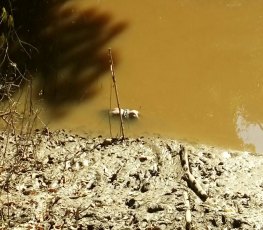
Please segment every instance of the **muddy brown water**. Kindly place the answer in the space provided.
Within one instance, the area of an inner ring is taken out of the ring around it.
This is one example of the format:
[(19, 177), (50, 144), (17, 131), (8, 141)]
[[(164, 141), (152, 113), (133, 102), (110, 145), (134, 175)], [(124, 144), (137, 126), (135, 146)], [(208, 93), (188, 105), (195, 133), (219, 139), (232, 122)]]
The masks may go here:
[[(140, 119), (135, 122), (125, 122), (125, 130), (128, 136), (139, 135), (155, 135), (183, 139), (237, 149), (263, 151), (263, 108), (262, 104), (263, 98), (263, 5), (261, 0), (250, 1), (240, 0), (219, 1), (200, 0), (196, 1), (188, 0), (154, 0), (117, 0), (113, 1), (97, 0), (68, 0), (59, 10), (68, 9), (67, 14), (79, 15), (86, 10), (95, 9), (99, 14), (105, 12), (111, 16), (112, 23), (122, 21), (126, 23), (126, 27), (122, 32), (103, 43), (99, 48), (100, 52), (107, 54), (107, 48), (112, 47), (114, 58), (118, 59), (115, 69), (119, 91), (121, 107), (140, 110)], [(110, 131), (108, 119), (105, 111), (109, 108), (111, 95), (112, 107), (115, 107), (114, 92), (111, 93), (110, 71), (102, 71), (99, 77), (92, 81), (88, 88), (74, 103), (64, 103), (61, 107), (63, 116), (56, 119), (50, 115), (48, 105), (42, 115), (51, 128), (65, 128), (95, 134), (109, 135)], [(67, 62), (62, 62), (56, 70), (56, 76), (61, 76), (67, 72)], [(73, 61), (77, 63), (83, 61), (83, 55), (76, 55), (76, 48), (68, 52), (64, 55), (75, 55)], [(112, 121), (112, 132), (115, 136), (119, 130), (117, 121)], [(67, 87), (68, 93), (72, 95), (78, 93), (79, 88)], [(79, 22), (72, 19), (69, 23), (76, 24), (76, 29)], [(58, 18), (65, 21), (65, 15), (61, 14)], [(90, 72), (86, 69), (82, 77)], [(63, 57), (64, 53), (60, 52), (59, 58)], [(56, 45), (60, 41), (58, 36)], [(57, 110), (55, 105), (52, 110)], [(85, 69), (85, 63), (81, 68)], [(71, 31), (68, 36), (72, 36)], [(72, 79), (73, 83), (76, 75)]]

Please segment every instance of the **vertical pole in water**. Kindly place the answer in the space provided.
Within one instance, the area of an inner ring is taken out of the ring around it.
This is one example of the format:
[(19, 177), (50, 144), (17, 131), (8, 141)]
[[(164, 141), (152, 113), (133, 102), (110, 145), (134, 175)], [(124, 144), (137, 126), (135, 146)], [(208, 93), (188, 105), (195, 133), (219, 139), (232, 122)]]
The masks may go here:
[(121, 109), (119, 101), (117, 86), (115, 75), (114, 66), (112, 55), (111, 48), (109, 48), (108, 51), (109, 55), (110, 67), (112, 78), (112, 79), (114, 86), (115, 92), (117, 103), (117, 104), (119, 111), (120, 118), (121, 130), (121, 134), (123, 140), (125, 138), (124, 131), (123, 119), (121, 111)]

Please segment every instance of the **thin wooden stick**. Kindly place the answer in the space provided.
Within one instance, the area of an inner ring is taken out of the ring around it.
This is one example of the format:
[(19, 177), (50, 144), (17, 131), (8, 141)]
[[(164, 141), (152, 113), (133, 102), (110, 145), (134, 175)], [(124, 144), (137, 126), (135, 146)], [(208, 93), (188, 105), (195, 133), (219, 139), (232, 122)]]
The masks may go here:
[[(112, 137), (112, 130), (111, 119), (111, 115), (108, 111), (108, 119), (109, 123), (110, 133), (111, 139)], [(109, 102), (110, 100), (109, 106), (111, 112), (111, 108), (112, 94), (112, 83), (111, 81), (110, 88), (110, 99)]]
[(207, 201), (205, 200), (209, 197), (208, 196), (206, 192), (202, 187), (201, 185), (195, 178), (190, 171), (190, 168), (188, 160), (188, 151), (190, 150), (185, 150), (185, 149), (181, 144), (179, 153), (180, 155), (181, 164), (185, 172), (183, 178), (187, 183), (189, 188), (191, 188), (195, 193), (202, 201)]
[(191, 229), (191, 224), (192, 220), (191, 216), (190, 203), (188, 193), (185, 191), (184, 190), (183, 196), (184, 196), (186, 211), (185, 215), (186, 223), (185, 229), (187, 230)]
[(122, 116), (120, 104), (118, 94), (116, 79), (115, 75), (114, 66), (112, 55), (111, 48), (108, 49), (108, 50), (110, 61), (110, 69), (111, 71), (112, 79), (114, 86), (116, 98), (120, 116), (121, 130), (121, 134), (123, 140), (125, 138), (124, 131), (123, 119)]

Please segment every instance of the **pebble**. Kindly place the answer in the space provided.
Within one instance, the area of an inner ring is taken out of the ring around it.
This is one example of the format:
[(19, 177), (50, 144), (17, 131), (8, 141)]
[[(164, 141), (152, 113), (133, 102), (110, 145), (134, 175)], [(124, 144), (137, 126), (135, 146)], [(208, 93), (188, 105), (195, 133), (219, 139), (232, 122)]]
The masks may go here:
[(231, 154), (228, 152), (226, 151), (222, 153), (222, 157), (225, 159), (227, 159), (231, 158)]
[(242, 220), (238, 219), (233, 219), (232, 226), (234, 228), (240, 228), (242, 226), (243, 222)]
[(68, 138), (68, 142), (75, 142), (75, 140), (73, 136), (69, 136)]
[(158, 211), (163, 211), (164, 209), (165, 208), (158, 204), (150, 204), (147, 209), (147, 212), (151, 213), (160, 212)]
[(142, 186), (140, 191), (143, 193), (148, 191), (150, 188), (150, 183), (149, 182), (145, 182)]
[(90, 161), (88, 159), (84, 159), (82, 163), (84, 167), (87, 167), (89, 165)]
[(216, 180), (216, 186), (219, 187), (223, 187), (224, 185), (223, 181), (221, 180)]

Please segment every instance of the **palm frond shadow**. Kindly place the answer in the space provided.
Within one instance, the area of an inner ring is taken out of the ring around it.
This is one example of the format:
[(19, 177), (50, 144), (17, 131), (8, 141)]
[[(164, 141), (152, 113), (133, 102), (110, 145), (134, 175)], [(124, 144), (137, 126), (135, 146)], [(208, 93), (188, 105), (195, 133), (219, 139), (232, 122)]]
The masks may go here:
[[(127, 22), (113, 22), (113, 16), (96, 8), (78, 8), (70, 6), (64, 7), (67, 0), (61, 1), (36, 1), (37, 3), (27, 0), (21, 1), (13, 0), (13, 7), (14, 17), (16, 24), (16, 30), (22, 40), (33, 45), (26, 47), (29, 55), (22, 54), (21, 50), (17, 49), (12, 53), (12, 57), (17, 60), (18, 64), (37, 77), (38, 86), (35, 95), (39, 97), (41, 91), (41, 96), (52, 114), (57, 112), (61, 108), (68, 104), (78, 102), (82, 99), (88, 99), (97, 94), (97, 90), (93, 88), (97, 81), (105, 72), (109, 70), (109, 64), (107, 54), (107, 50), (110, 41), (119, 35), (127, 26)], [(118, 64), (118, 59), (115, 55), (115, 63)], [(37, 50), (33, 49), (34, 46)]]
[(120, 23), (111, 25), (111, 15), (98, 13), (96, 9), (89, 9), (75, 15), (71, 14), (72, 10), (68, 10), (62, 13), (62, 20), (51, 20), (56, 22), (44, 32), (43, 36), (45, 39), (42, 44), (44, 44), (42, 48), (46, 50), (45, 55), (40, 55), (41, 71), (43, 75), (44, 91), (45, 98), (50, 104), (55, 106), (77, 100), (80, 98), (91, 96), (92, 90), (89, 91), (93, 84), (103, 73), (109, 69), (108, 60), (106, 50), (108, 42), (125, 29), (126, 24)]

